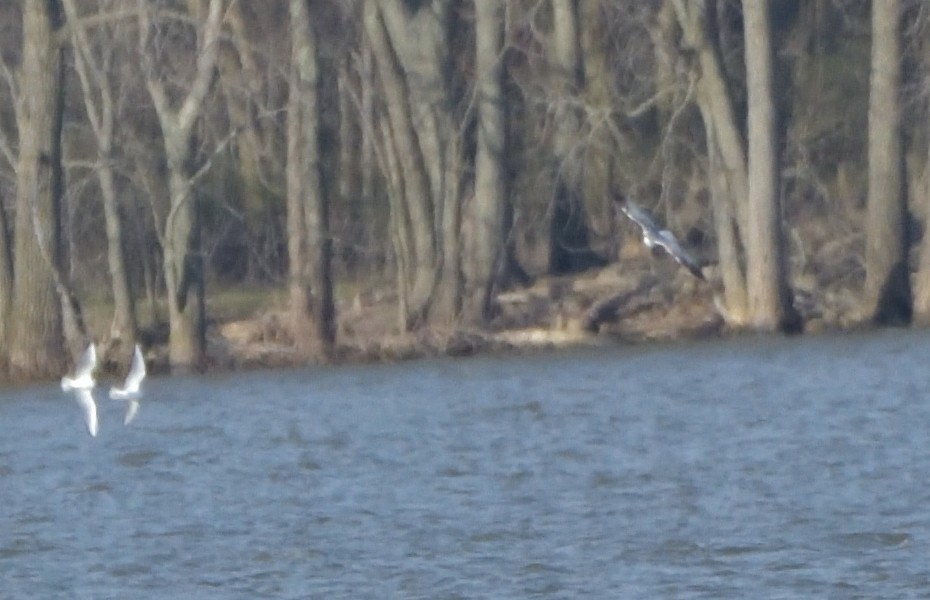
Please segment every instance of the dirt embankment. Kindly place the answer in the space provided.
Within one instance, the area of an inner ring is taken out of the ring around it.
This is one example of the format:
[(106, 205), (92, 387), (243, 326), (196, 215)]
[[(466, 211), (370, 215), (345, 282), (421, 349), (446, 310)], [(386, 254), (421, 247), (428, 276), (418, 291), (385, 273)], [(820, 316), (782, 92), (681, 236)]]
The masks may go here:
[[(712, 266), (704, 269), (709, 282), (700, 281), (668, 259), (637, 252), (608, 267), (572, 276), (539, 278), (532, 286), (498, 295), (499, 314), (487, 328), (452, 327), (401, 334), (396, 332), (396, 298), (384, 292), (360, 295), (339, 311), (339, 346), (332, 362), (363, 362), (494, 351), (542, 349), (611, 343), (624, 343), (718, 336), (737, 329), (728, 321), (719, 294), (719, 278)], [(245, 368), (291, 366), (302, 363), (293, 349), (284, 314), (271, 312), (250, 319), (217, 324), (209, 333), (209, 354), (213, 366), (221, 368)], [(802, 279), (794, 282), (795, 302), (804, 317), (807, 331), (847, 327), (855, 322), (853, 292), (846, 290), (817, 290)]]

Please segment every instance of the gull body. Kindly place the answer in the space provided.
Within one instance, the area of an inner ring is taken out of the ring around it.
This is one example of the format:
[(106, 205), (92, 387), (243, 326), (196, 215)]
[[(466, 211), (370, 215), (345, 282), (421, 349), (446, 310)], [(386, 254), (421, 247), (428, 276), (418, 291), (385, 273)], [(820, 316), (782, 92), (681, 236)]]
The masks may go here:
[(672, 233), (668, 230), (660, 229), (647, 212), (631, 200), (619, 201), (620, 209), (626, 216), (640, 227), (642, 231), (643, 244), (650, 248), (661, 247), (693, 275), (702, 280), (706, 279), (697, 260), (685, 250)]
[(109, 395), (112, 400), (127, 400), (127, 408), (124, 420), (124, 425), (128, 425), (135, 417), (139, 408), (139, 404), (138, 400), (141, 395), (141, 384), (146, 375), (146, 369), (144, 360), (140, 348), (137, 343), (134, 348), (132, 360), (128, 374), (122, 388), (111, 388)]
[(62, 378), (61, 383), (62, 390), (66, 391), (73, 390), (92, 390), (96, 383), (93, 374), (96, 364), (96, 354), (94, 345), (91, 342), (85, 350), (75, 367), (75, 372), (73, 377), (66, 376)]
[(110, 388), (110, 399), (127, 399), (139, 396), (141, 391), (141, 384), (146, 375), (146, 369), (144, 361), (139, 345), (135, 345), (130, 368), (122, 388)]

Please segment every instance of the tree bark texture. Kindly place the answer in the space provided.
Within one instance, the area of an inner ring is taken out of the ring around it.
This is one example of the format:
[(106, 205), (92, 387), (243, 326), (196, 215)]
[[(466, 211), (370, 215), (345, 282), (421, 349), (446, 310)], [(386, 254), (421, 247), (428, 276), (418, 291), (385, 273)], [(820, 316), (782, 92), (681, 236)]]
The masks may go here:
[(320, 350), (327, 355), (334, 345), (336, 334), (331, 268), (332, 246), (328, 214), (330, 186), (323, 171), (323, 125), (321, 121), (320, 93), (321, 77), (316, 33), (310, 19), (308, 0), (290, 0), (292, 48), (287, 125), (287, 198), (290, 308), (296, 347), (307, 356)]
[(681, 28), (684, 41), (697, 55), (699, 78), (697, 82), (697, 100), (701, 113), (707, 139), (710, 168), (710, 187), (715, 231), (718, 241), (718, 255), (727, 311), (733, 325), (740, 326), (748, 320), (749, 312), (744, 260), (742, 251), (745, 247), (745, 225), (748, 219), (746, 201), (748, 190), (745, 144), (738, 125), (730, 88), (725, 75), (716, 30), (716, 19), (714, 9), (707, 0), (671, 0)]
[(54, 38), (61, 17), (58, 2), (28, 2), (23, 5), (23, 27), (24, 39), (18, 103), (19, 156), (16, 169), (17, 196), (16, 201), (13, 304), (10, 313), (9, 359), (11, 376), (16, 379), (30, 379), (61, 375), (66, 362), (61, 302), (55, 287), (53, 269), (60, 265), (61, 173), (62, 62), (60, 49)]
[(4, 199), (0, 198), (0, 365), (6, 364), (8, 351), (7, 329), (10, 310), (12, 306), (14, 281), (13, 272), (12, 241), (7, 216), (2, 203)]
[(906, 203), (903, 168), (903, 145), (901, 127), (900, 85), (902, 64), (900, 23), (901, 19), (901, 0), (881, 0), (872, 3), (872, 56), (868, 121), (869, 152), (867, 216), (866, 275), (864, 294), (866, 315), (878, 324), (904, 324), (910, 321), (912, 314), (912, 302), (908, 263), (908, 243), (906, 227)]
[[(203, 368), (206, 357), (206, 335), (204, 258), (200, 246), (201, 238), (199, 208), (193, 185), (191, 167), (192, 155), (191, 142), (193, 127), (201, 112), (204, 100), (210, 88), (217, 60), (224, 3), (220, 0), (210, 0), (206, 20), (202, 26), (193, 79), (177, 109), (173, 107), (163, 82), (151, 64), (145, 65), (146, 86), (155, 107), (161, 129), (168, 170), (168, 188), (170, 196), (170, 207), (163, 229), (164, 273), (168, 296), (169, 329), (169, 360), (172, 370), (183, 371)], [(152, 26), (147, 2), (142, 1), (139, 6), (140, 32), (143, 56), (147, 55)]]
[(746, 55), (748, 110), (748, 211), (746, 256), (748, 291), (751, 323), (755, 329), (765, 331), (797, 329), (798, 317), (790, 301), (784, 257), (779, 185), (780, 157), (773, 83), (774, 60), (769, 0), (744, 0), (743, 5)]
[[(79, 14), (75, 0), (63, 0), (63, 5), (69, 21), (74, 25), (70, 29), (76, 68), (81, 86), (85, 109), (97, 143), (98, 160), (96, 170), (103, 205), (105, 226), (107, 238), (107, 256), (114, 306), (114, 313), (109, 334), (110, 339), (130, 349), (135, 344), (138, 332), (135, 308), (126, 262), (122, 215), (120, 213), (113, 167), (113, 149), (116, 117), (113, 100), (111, 74), (104, 71), (94, 55), (94, 49), (83, 27), (77, 24)], [(112, 52), (117, 43), (111, 29), (107, 31), (108, 39), (103, 41), (104, 52)]]
[(470, 274), (468, 316), (479, 323), (489, 320), (492, 315), (493, 292), (501, 271), (505, 250), (506, 232), (504, 228), (508, 186), (507, 181), (508, 132), (506, 99), (503, 86), (504, 14), (504, 3), (480, 1), (475, 3), (477, 103), (478, 115), (475, 167), (475, 194), (471, 213), (473, 238), (467, 262), (472, 265)]
[(449, 323), (461, 309), (462, 284), (460, 247), (458, 243), (461, 218), (461, 180), (462, 165), (461, 144), (452, 113), (448, 36), (450, 13), (448, 0), (441, 0), (414, 6), (399, 0), (365, 0), (365, 30), (373, 51), (379, 77), (384, 90), (387, 125), (380, 128), (385, 165), (393, 164), (397, 172), (385, 176), (394, 182), (388, 188), (400, 197), (391, 199), (394, 247), (398, 262), (405, 263), (398, 271), (400, 294), (406, 307), (400, 328), (408, 330), (426, 323)]
[(549, 50), (555, 84), (557, 91), (552, 143), (554, 184), (549, 237), (549, 271), (554, 274), (565, 274), (604, 264), (604, 260), (590, 250), (587, 214), (583, 200), (583, 161), (580, 150), (581, 146), (582, 117), (575, 102), (581, 95), (585, 85), (581, 41), (578, 0), (552, 0), (553, 20), (552, 44)]
[[(913, 318), (916, 323), (925, 326), (930, 325), (930, 235), (926, 234), (930, 231), (930, 145), (928, 145), (925, 156), (923, 191), (924, 216), (923, 214), (924, 236), (920, 243), (919, 256), (919, 264), (915, 279)], [(925, 60), (923, 64), (925, 82), (930, 83), (930, 61)], [(923, 124), (929, 134), (930, 132), (930, 118)]]

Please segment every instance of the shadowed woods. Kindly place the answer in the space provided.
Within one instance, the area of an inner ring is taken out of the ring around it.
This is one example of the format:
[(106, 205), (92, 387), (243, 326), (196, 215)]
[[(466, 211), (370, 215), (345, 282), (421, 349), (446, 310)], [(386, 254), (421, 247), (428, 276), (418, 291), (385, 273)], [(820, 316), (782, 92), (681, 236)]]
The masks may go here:
[[(518, 0), (514, 2), (377, 0), (271, 0), (260, 4), (222, 0), (56, 0), (0, 4), (0, 361), (8, 380), (59, 378), (91, 339), (98, 341), (104, 370), (115, 374), (138, 341), (154, 367), (175, 370), (470, 352), (483, 348), (706, 334), (728, 329), (789, 331), (861, 324), (922, 324), (930, 321), (930, 245), (924, 243), (928, 192), (926, 6), (913, 0), (849, 3), (815, 0), (716, 2), (709, 0)], [(656, 224), (645, 239), (673, 255), (649, 254), (642, 231), (613, 206), (616, 192), (635, 202)]]

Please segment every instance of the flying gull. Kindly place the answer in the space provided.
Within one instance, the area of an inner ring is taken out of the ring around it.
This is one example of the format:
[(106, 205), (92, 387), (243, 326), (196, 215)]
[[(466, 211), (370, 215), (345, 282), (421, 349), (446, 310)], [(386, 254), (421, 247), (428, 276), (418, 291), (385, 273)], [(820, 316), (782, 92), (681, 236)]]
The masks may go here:
[(630, 219), (640, 227), (642, 231), (643, 243), (651, 249), (659, 246), (671, 255), (677, 262), (688, 270), (691, 274), (700, 279), (706, 281), (705, 277), (699, 264), (693, 256), (686, 251), (672, 233), (668, 230), (660, 229), (647, 212), (631, 200), (616, 200), (621, 211)]
[(96, 366), (96, 354), (94, 344), (90, 343), (84, 352), (75, 367), (74, 377), (70, 377), (66, 376), (61, 379), (61, 386), (63, 391), (69, 391), (75, 389), (92, 389), (95, 385), (95, 380), (93, 376), (93, 372)]
[(96, 436), (98, 431), (98, 424), (96, 406), (93, 396), (92, 391), (96, 383), (93, 374), (96, 364), (96, 351), (92, 342), (84, 352), (76, 365), (74, 377), (64, 376), (61, 381), (62, 391), (74, 391), (76, 400), (82, 410), (87, 428), (91, 436)]
[(134, 419), (139, 407), (139, 399), (141, 395), (141, 384), (146, 375), (146, 366), (139, 346), (137, 343), (134, 348), (133, 354), (129, 371), (124, 384), (123, 388), (111, 388), (109, 395), (112, 400), (127, 400), (127, 410), (124, 419), (124, 425), (128, 425)]

